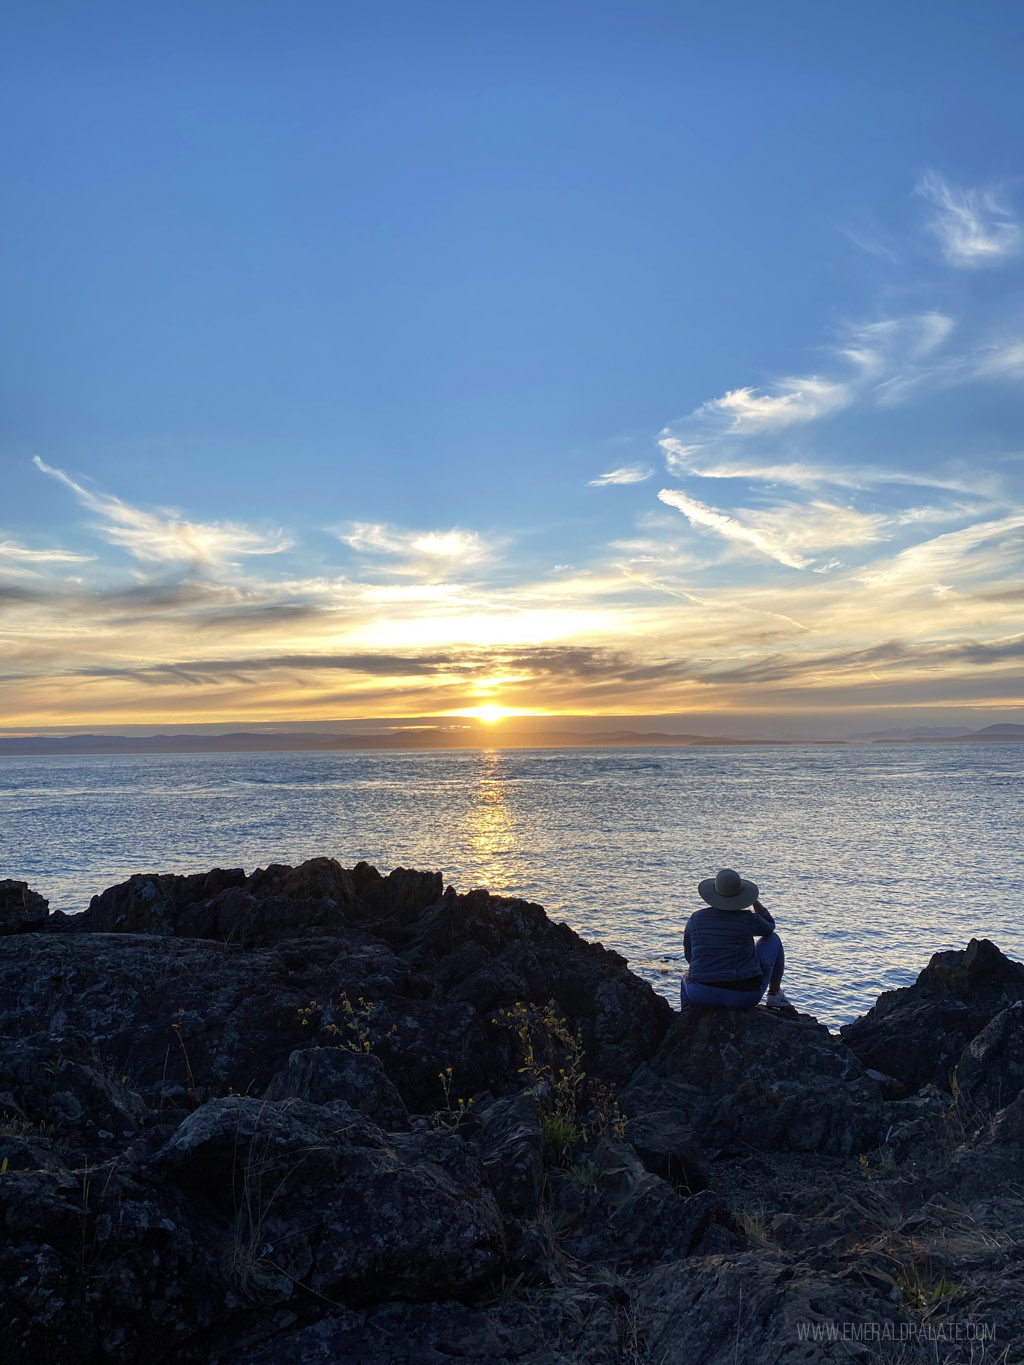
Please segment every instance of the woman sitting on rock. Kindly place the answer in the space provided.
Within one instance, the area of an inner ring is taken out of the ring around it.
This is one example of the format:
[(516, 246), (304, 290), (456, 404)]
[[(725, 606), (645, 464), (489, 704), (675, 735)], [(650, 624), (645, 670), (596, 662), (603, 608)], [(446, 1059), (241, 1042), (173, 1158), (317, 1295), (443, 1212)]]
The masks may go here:
[(690, 966), (681, 983), (681, 1003), (742, 1009), (756, 1007), (767, 989), (766, 1005), (770, 1008), (787, 1008), (790, 1003), (780, 987), (784, 968), (783, 946), (771, 914), (758, 900), (758, 887), (731, 869), (721, 869), (714, 878), (701, 881), (697, 891), (708, 904), (692, 914), (684, 930), (684, 954)]

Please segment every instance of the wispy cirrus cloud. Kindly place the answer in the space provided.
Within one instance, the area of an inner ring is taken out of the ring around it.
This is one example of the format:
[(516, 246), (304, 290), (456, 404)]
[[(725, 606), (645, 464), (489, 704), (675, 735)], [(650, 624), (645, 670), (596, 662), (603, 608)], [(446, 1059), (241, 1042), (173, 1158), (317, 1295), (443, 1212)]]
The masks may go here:
[[(834, 372), (782, 377), (761, 388), (746, 386), (730, 390), (720, 397), (703, 403), (683, 419), (664, 428), (658, 438), (670, 471), (685, 474), (694, 473), (713, 456), (729, 456), (732, 463), (740, 446), (763, 445), (790, 430), (831, 418), (859, 403), (883, 408), (901, 400), (927, 379), (970, 369), (964, 358), (940, 355), (954, 329), (953, 319), (938, 310), (847, 326), (828, 351)], [(799, 484), (808, 480), (808, 466), (775, 458), (769, 464), (779, 472), (779, 480)]]
[(737, 388), (703, 404), (690, 415), (689, 422), (698, 429), (703, 421), (712, 423), (712, 430), (731, 436), (756, 436), (819, 420), (848, 408), (859, 396), (928, 361), (946, 342), (954, 328), (954, 320), (938, 310), (847, 326), (828, 353), (843, 367), (843, 373), (783, 377), (772, 382), (767, 390), (750, 387)]
[(775, 392), (766, 393), (751, 387), (738, 388), (702, 405), (693, 416), (714, 418), (723, 415), (727, 420), (727, 429), (732, 433), (756, 434), (814, 420), (847, 406), (853, 400), (849, 383), (811, 375), (798, 378), (792, 377), (781, 379), (774, 386)]
[(115, 496), (86, 488), (61, 470), (50, 466), (37, 456), (32, 461), (40, 471), (69, 488), (84, 507), (102, 518), (96, 528), (99, 535), (110, 543), (126, 550), (139, 561), (152, 564), (188, 564), (198, 568), (232, 564), (234, 556), (275, 555), (291, 547), (281, 530), (266, 533), (232, 522), (189, 522), (172, 510), (152, 512), (132, 506)]
[(951, 183), (936, 172), (930, 170), (917, 181), (916, 192), (932, 205), (934, 212), (929, 224), (930, 231), (938, 238), (945, 260), (954, 267), (969, 269), (1001, 264), (1019, 253), (1022, 245), (1022, 230), (1010, 208), (996, 191), (961, 188)]
[(14, 541), (0, 541), (0, 557), (27, 565), (68, 564), (77, 564), (89, 562), (96, 557), (55, 548), (39, 549), (24, 546)]
[(704, 453), (701, 447), (687, 446), (671, 437), (663, 437), (660, 442), (672, 472), (706, 479), (721, 480), (749, 480), (813, 490), (827, 485), (853, 488), (862, 486), (854, 474), (844, 470), (798, 462), (778, 463), (748, 459), (727, 459), (713, 464), (711, 452)]
[(869, 587), (903, 586), (941, 592), (951, 591), (953, 582), (976, 578), (997, 579), (1019, 567), (1024, 550), (1020, 534), (1024, 527), (1024, 512), (1014, 512), (1008, 515), (975, 523), (907, 547), (886, 563), (869, 566), (861, 575), (861, 580)]
[(695, 526), (710, 530), (727, 540), (753, 549), (787, 567), (825, 571), (836, 563), (831, 559), (822, 564), (816, 562), (814, 552), (835, 547), (871, 544), (884, 538), (888, 518), (879, 514), (869, 514), (817, 500), (807, 504), (783, 504), (766, 511), (741, 510), (739, 516), (723, 512), (677, 490), (662, 489), (657, 496), (662, 502), (677, 509)]
[(617, 468), (607, 472), (594, 479), (588, 481), (588, 486), (595, 487), (636, 484), (648, 480), (653, 474), (653, 469), (644, 465), (631, 465)]
[(387, 572), (415, 576), (423, 576), (432, 581), (478, 566), (491, 557), (495, 543), (486, 541), (478, 532), (457, 528), (423, 531), (399, 527), (386, 523), (352, 522), (334, 529), (334, 535), (361, 556), (395, 561), (384, 566)]
[(901, 470), (879, 465), (829, 465), (804, 462), (774, 463), (767, 459), (760, 461), (755, 458), (727, 458), (715, 463), (700, 459), (700, 452), (679, 454), (675, 443), (669, 438), (662, 441), (667, 454), (671, 454), (673, 472), (711, 480), (739, 480), (770, 485), (783, 485), (811, 492), (827, 488), (864, 491), (890, 485), (942, 490), (981, 499), (997, 498), (1003, 490), (998, 476), (978, 470)]
[(977, 354), (974, 373), (979, 377), (1010, 378), (1024, 378), (1024, 340), (1014, 338), (987, 346)]

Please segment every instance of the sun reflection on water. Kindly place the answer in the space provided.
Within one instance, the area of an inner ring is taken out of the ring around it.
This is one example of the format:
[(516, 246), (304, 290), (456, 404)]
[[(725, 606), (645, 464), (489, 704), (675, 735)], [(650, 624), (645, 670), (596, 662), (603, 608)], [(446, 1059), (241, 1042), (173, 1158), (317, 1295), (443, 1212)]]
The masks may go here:
[(516, 831), (514, 819), (506, 794), (505, 785), (507, 762), (501, 751), (489, 750), (480, 752), (478, 774), (475, 786), (475, 801), (469, 807), (466, 818), (465, 838), (474, 871), (474, 884), (484, 886), (497, 893), (511, 891), (515, 881), (514, 855), (516, 844)]

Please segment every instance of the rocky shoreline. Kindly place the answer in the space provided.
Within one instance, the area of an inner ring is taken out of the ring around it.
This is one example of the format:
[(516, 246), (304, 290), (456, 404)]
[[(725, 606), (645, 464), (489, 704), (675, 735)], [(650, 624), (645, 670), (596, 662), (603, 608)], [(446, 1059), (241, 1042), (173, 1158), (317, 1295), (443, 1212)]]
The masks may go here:
[(673, 1010), (615, 954), (548, 919), (541, 907), (475, 890), (460, 896), (435, 873), (348, 868), (324, 857), (298, 866), (135, 877), (95, 898), (80, 917), (53, 913), (23, 882), (0, 882), (0, 1200), (4, 1231), (0, 1270), (5, 1360), (13, 1362), (209, 1362), (213, 1365), (288, 1365), (292, 1362), (681, 1362), (1011, 1362), (1024, 1360), (1024, 969), (984, 939), (933, 957), (913, 986), (889, 993), (839, 1036), (797, 1012)]

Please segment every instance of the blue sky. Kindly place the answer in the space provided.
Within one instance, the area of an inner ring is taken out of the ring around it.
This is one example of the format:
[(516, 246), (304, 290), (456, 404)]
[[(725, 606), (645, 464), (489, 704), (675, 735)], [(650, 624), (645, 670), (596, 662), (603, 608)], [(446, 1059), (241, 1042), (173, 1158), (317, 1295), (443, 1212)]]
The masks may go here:
[(716, 730), (1021, 718), (1023, 308), (1021, 14), (1004, 5), (315, 5), (299, 4), (7, 5), (0, 59), (4, 144), (0, 447), (0, 634), (5, 654), (0, 723), (8, 728), (439, 715), (489, 705), (536, 712), (678, 716)]

